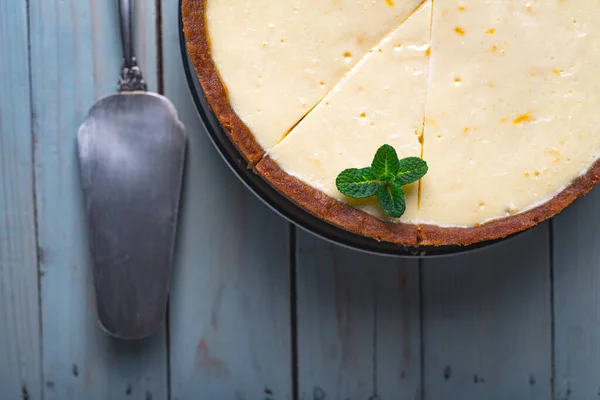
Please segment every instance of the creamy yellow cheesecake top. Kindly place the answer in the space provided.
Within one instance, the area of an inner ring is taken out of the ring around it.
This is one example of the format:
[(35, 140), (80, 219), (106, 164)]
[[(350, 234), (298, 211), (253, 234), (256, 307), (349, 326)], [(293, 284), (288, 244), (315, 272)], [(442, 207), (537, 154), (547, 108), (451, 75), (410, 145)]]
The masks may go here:
[(211, 54), (234, 111), (249, 128), (257, 141), (287, 174), (330, 196), (386, 220), (373, 199), (354, 201), (337, 192), (335, 178), (343, 169), (368, 166), (377, 148), (386, 143), (394, 147), (400, 157), (420, 156), (429, 164), (429, 172), (420, 182), (405, 187), (408, 208), (400, 222), (448, 227), (472, 227), (527, 211), (549, 201), (592, 167), (600, 153), (600, 20), (600, 7), (588, 0), (372, 0), (295, 0), (275, 2), (268, 0), (204, 0)]
[(246, 125), (250, 128), (259, 144), (267, 149), (276, 144), (344, 75), (365, 53), (405, 19), (419, 4), (421, 0), (241, 0), (207, 0), (206, 18), (211, 44), (212, 56), (223, 81), (228, 90), (229, 99), (234, 109)]
[(528, 210), (549, 200), (587, 170), (597, 158), (600, 150), (600, 20), (600, 8), (597, 3), (584, 0), (476, 0), (471, 1), (435, 0), (433, 12), (433, 30), (431, 53), (431, 71), (427, 94), (424, 150), (423, 156), (431, 168), (423, 180), (419, 219), (436, 225), (469, 226)]

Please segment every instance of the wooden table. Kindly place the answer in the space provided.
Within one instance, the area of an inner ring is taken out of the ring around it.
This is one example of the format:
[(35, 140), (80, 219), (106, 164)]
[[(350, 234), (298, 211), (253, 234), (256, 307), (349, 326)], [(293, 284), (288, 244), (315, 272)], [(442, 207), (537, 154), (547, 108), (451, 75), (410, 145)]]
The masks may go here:
[(138, 0), (137, 50), (151, 89), (165, 93), (176, 105), (190, 137), (183, 206), (168, 324), (159, 334), (143, 342), (125, 343), (108, 338), (97, 324), (75, 157), (75, 133), (93, 100), (115, 90), (121, 55), (113, 0), (0, 0), (0, 399), (282, 400), (366, 400), (371, 399), (488, 400), (590, 400), (600, 397), (600, 227), (600, 189), (575, 204), (557, 218), (497, 247), (463, 256), (419, 262), (369, 256), (324, 242), (294, 227), (268, 209), (233, 176), (206, 137), (189, 95), (179, 50), (176, 0)]

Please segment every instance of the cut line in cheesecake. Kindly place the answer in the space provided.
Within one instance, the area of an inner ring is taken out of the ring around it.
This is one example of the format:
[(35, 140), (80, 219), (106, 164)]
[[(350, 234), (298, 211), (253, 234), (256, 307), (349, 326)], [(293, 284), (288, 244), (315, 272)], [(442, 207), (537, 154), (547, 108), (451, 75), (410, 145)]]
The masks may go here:
[[(326, 96), (321, 99), (305, 114), (290, 128), (285, 132), (275, 145), (275, 146), (285, 139), (309, 114), (319, 105)], [(265, 152), (264, 156), (267, 156), (268, 152)]]
[[(421, 130), (421, 133), (419, 139), (421, 145), (421, 149), (420, 158), (424, 160), (425, 136), (425, 132), (427, 111), (427, 107), (428, 91), (431, 84), (430, 80), (431, 76), (431, 71), (432, 67), (431, 62), (431, 44), (433, 33), (433, 18), (435, 6), (435, 0), (431, 0), (431, 7), (429, 29), (429, 51), (427, 55), (428, 56), (427, 79), (427, 85), (425, 93), (425, 97), (424, 112)], [(422, 179), (418, 180), (417, 201), (417, 209), (419, 212), (421, 207), (422, 187)]]
[[(394, 27), (388, 32), (370, 49), (362, 55), (359, 59), (340, 79), (337, 83), (328, 90), (326, 94), (322, 97), (303, 115), (289, 128), (287, 130), (277, 142), (276, 144), (278, 144), (290, 134), (320, 103), (354, 71), (360, 68), (365, 59), (376, 49), (380, 47), (393, 33), (423, 7), (427, 2), (433, 0), (421, 0), (420, 4), (411, 11), (398, 25)], [(392, 7), (396, 4), (394, 3), (387, 3)]]

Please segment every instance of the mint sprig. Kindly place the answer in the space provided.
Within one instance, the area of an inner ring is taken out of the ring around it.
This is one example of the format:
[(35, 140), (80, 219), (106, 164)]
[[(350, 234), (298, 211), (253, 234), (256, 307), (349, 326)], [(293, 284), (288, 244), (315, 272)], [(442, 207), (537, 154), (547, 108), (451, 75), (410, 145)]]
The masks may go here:
[(392, 146), (385, 144), (378, 149), (373, 160), (371, 167), (346, 169), (337, 176), (336, 183), (337, 189), (346, 196), (353, 198), (365, 198), (375, 195), (382, 210), (390, 217), (399, 218), (404, 214), (406, 207), (404, 192), (402, 186), (412, 183), (422, 178), (428, 171), (427, 163), (419, 157), (408, 157), (400, 160), (395, 150)]

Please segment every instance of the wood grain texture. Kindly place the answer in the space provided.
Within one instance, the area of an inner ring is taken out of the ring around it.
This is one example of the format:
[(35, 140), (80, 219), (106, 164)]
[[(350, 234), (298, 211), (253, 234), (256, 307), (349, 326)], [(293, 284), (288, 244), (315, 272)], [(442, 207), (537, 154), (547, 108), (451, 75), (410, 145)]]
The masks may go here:
[(30, 399), (41, 399), (41, 366), (37, 258), (34, 203), (30, 94), (29, 74), (27, 9), (25, 0), (0, 1), (0, 361), (0, 399), (13, 400), (26, 396)]
[[(96, 98), (115, 92), (120, 69), (120, 47), (116, 1), (42, 0), (30, 0), (30, 7), (32, 78), (33, 90), (38, 214), (43, 322), (43, 358), (45, 399), (167, 399), (166, 339), (163, 332), (142, 343), (125, 343), (112, 340), (102, 331), (97, 323), (93, 290), (75, 148), (76, 131)], [(157, 75), (156, 60), (155, 1), (137, 1), (137, 37), (136, 52), (152, 89), (156, 89)]]
[(175, 275), (170, 307), (171, 386), (173, 399), (182, 400), (190, 399), (281, 400), (292, 398), (291, 373), (289, 251), (289, 225), (256, 199), (230, 172), (207, 137), (190, 97), (182, 66), (179, 45), (178, 11), (174, 1), (162, 1), (165, 94), (175, 103), (189, 136), (187, 164)]
[(423, 262), (423, 294), (424, 400), (443, 400), (455, 398), (497, 400), (547, 400), (551, 398), (551, 311), (549, 225), (545, 224), (501, 244), (469, 255)]
[(334, 245), (303, 231), (299, 231), (297, 249), (298, 352), (300, 400), (349, 399), (363, 400), (372, 399), (399, 400), (420, 398), (420, 332), (419, 309), (419, 272), (417, 262), (369, 255)]
[(554, 395), (556, 400), (586, 400), (600, 398), (600, 325), (600, 190), (596, 189), (587, 196), (579, 200), (554, 220), (554, 284), (555, 368)]

